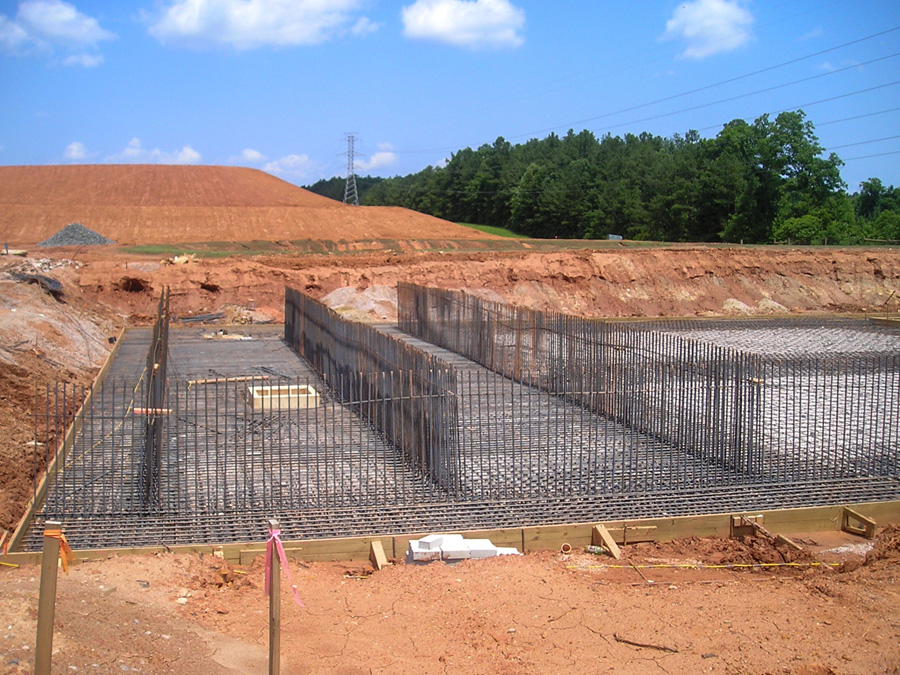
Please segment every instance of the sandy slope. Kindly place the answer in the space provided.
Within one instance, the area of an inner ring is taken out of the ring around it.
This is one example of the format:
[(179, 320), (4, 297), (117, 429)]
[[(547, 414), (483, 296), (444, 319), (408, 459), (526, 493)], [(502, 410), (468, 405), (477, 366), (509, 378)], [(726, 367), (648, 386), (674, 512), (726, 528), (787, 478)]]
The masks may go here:
[(362, 239), (485, 239), (491, 236), (406, 209), (391, 207), (353, 207), (316, 195), (263, 172), (239, 167), (135, 165), (49, 166), (0, 167), (0, 243), (7, 242), (12, 246), (27, 246), (48, 238), (70, 223), (77, 222), (121, 244), (143, 244), (183, 242), (321, 239), (351, 241)]

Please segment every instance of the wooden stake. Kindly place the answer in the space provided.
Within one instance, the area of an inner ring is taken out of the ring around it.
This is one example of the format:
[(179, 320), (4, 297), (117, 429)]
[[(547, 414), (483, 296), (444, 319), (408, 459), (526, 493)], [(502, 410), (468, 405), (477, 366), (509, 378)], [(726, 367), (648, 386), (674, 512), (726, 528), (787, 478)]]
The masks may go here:
[[(40, 583), (34, 673), (38, 675), (49, 675), (51, 670), (53, 632), (60, 542), (59, 538), (43, 536), (43, 552)], [(61, 523), (54, 521), (46, 521), (44, 531), (61, 529)]]
[[(278, 675), (280, 671), (280, 620), (281, 616), (280, 599), (280, 560), (277, 550), (273, 550), (271, 557), (270, 585), (269, 620), (269, 675)], [(269, 519), (269, 527), (274, 530), (280, 530), (280, 523), (275, 519)]]
[(381, 571), (388, 563), (381, 540), (375, 540), (370, 543), (370, 549), (369, 558), (373, 566), (377, 571)]
[(609, 532), (603, 524), (594, 525), (592, 532), (592, 543), (595, 545), (602, 545), (608, 550), (614, 559), (621, 559), (621, 552), (618, 546)]
[(848, 507), (842, 508), (841, 525), (841, 529), (846, 532), (863, 536), (868, 539), (874, 539), (876, 534), (877, 526), (876, 521), (861, 514), (857, 511)]

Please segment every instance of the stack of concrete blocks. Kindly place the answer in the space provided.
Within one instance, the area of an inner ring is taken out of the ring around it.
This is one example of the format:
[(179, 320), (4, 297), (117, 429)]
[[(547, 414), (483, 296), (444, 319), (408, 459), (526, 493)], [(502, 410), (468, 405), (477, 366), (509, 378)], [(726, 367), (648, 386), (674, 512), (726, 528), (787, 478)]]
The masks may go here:
[(443, 561), (449, 563), (454, 563), (466, 559), (479, 559), (493, 557), (500, 555), (521, 555), (516, 548), (497, 547), (489, 539), (465, 539), (462, 535), (454, 534), (432, 534), (417, 540), (410, 540), (406, 558), (406, 564), (425, 564), (435, 561)]

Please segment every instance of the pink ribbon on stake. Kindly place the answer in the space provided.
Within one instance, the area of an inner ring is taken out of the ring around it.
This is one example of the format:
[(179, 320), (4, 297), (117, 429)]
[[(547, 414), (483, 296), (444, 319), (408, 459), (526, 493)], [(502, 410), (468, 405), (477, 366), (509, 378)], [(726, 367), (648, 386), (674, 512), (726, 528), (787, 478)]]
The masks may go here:
[(285, 572), (295, 600), (300, 607), (305, 606), (300, 596), (296, 585), (293, 584), (286, 554), (280, 538), (281, 530), (274, 528), (270, 524), (269, 529), (269, 539), (267, 540), (266, 553), (265, 588), (266, 597), (270, 595), (271, 587), (271, 582), (273, 553), (273, 549), (277, 552), (282, 568)]

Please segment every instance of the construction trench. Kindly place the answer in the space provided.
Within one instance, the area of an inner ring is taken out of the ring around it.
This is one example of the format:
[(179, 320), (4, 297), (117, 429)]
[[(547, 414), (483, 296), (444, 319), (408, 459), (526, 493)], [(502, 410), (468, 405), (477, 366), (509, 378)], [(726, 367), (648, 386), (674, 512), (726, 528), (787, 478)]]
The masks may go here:
[(35, 505), (21, 525), (14, 545), (24, 551), (40, 550), (44, 521), (59, 520), (76, 550), (260, 541), (269, 517), (278, 517), (286, 539), (315, 539), (527, 527), (900, 500), (900, 328), (852, 319), (711, 320), (618, 323), (584, 319), (490, 303), (462, 293), (402, 284), (398, 289), (398, 327), (351, 323), (295, 289), (285, 289), (285, 326), (236, 326), (211, 333), (208, 327), (169, 326), (167, 293), (161, 297), (155, 326), (126, 331), (108, 367), (91, 390), (56, 385), (40, 392), (42, 414), (35, 416), (35, 442), (61, 447), (44, 483), (35, 483)]

